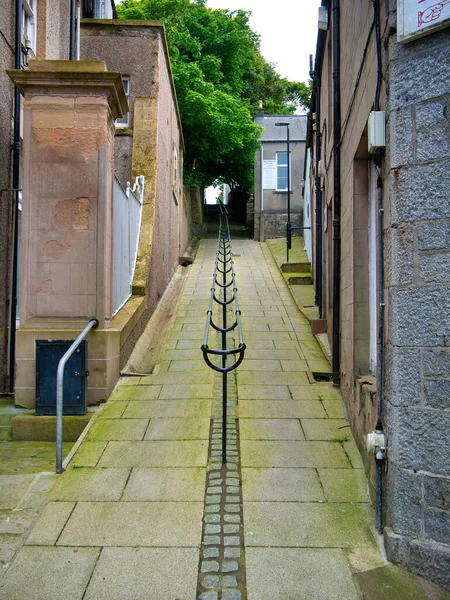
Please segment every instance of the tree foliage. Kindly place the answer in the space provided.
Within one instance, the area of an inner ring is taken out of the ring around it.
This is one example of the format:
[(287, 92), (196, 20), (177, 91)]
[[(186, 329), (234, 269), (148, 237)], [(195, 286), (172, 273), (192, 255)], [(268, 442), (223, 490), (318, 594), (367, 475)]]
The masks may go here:
[(218, 180), (228, 183), (234, 188), (247, 190), (252, 187), (254, 155), (258, 146), (259, 128), (252, 122), (261, 100), (264, 104), (264, 111), (269, 114), (293, 114), (298, 106), (306, 106), (309, 92), (307, 84), (290, 82), (277, 74), (274, 66), (263, 59), (259, 50), (259, 37), (249, 26), (249, 13), (242, 10), (211, 9), (206, 6), (207, 0), (126, 0), (117, 7), (119, 18), (163, 20), (165, 27), (186, 146), (185, 163), (185, 182), (206, 185)]

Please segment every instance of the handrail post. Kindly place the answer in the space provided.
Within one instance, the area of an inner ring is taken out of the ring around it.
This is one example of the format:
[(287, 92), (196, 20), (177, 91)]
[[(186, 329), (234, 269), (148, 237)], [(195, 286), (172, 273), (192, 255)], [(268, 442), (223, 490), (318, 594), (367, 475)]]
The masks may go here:
[[(243, 341), (241, 318), (241, 312), (239, 308), (231, 242), (229, 226), (226, 209), (220, 204), (221, 209), (218, 242), (211, 292), (203, 344), (201, 348), (205, 362), (215, 371), (222, 373), (222, 462), (227, 463), (226, 435), (227, 431), (227, 374), (237, 368), (243, 361), (246, 347)], [(213, 349), (208, 346), (209, 331), (211, 327), (221, 334), (221, 350)], [(226, 335), (236, 328), (238, 335), (238, 347), (227, 349), (227, 340)], [(216, 324), (213, 319), (213, 301), (222, 306), (222, 327)], [(235, 307), (235, 321), (229, 327), (227, 320), (227, 308), (232, 302)], [(221, 357), (221, 367), (210, 360), (209, 355)], [(227, 356), (235, 356), (235, 362), (227, 366)], [(227, 298), (227, 288), (233, 286), (230, 299)], [(222, 294), (216, 295), (215, 290), (216, 286), (222, 289)], [(218, 279), (218, 273), (222, 273), (222, 284)], [(229, 281), (227, 284), (227, 275), (229, 275)]]
[(62, 473), (62, 452), (63, 430), (63, 386), (64, 372), (66, 364), (69, 359), (81, 343), (91, 329), (98, 327), (99, 321), (95, 318), (90, 320), (88, 324), (72, 344), (60, 360), (58, 364), (57, 372), (56, 391), (56, 473)]

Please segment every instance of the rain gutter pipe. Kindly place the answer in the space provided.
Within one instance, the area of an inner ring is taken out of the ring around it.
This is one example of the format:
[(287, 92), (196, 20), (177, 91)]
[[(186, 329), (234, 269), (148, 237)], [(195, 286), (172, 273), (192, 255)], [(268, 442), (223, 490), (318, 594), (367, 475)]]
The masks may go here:
[(340, 0), (332, 0), (332, 46), (333, 68), (333, 303), (332, 326), (332, 369), (333, 385), (340, 386), (340, 279), (341, 271), (340, 267), (341, 257), (341, 223), (340, 219), (341, 207), (341, 114), (340, 87)]
[(69, 60), (75, 60), (75, 55), (76, 37), (77, 39), (76, 32), (76, 0), (70, 0), (70, 31)]
[[(378, 240), (378, 301), (379, 305), (378, 318), (377, 378), (377, 421), (375, 432), (384, 440), (382, 423), (383, 409), (383, 381), (384, 371), (383, 367), (384, 353), (384, 312), (385, 307), (383, 294), (384, 274), (383, 229), (383, 217), (384, 213), (383, 202), (383, 184), (380, 172), (382, 164), (382, 148), (378, 148), (374, 158), (374, 164), (377, 175)], [(386, 451), (383, 444), (377, 448), (375, 456), (376, 466), (376, 524), (379, 535), (383, 533), (383, 467), (386, 456)], [(375, 111), (380, 111), (380, 100), (382, 77), (381, 38), (380, 13), (380, 5), (379, 0), (373, 0), (374, 11), (377, 64), (377, 82), (374, 106)]]
[(315, 283), (316, 295), (315, 302), (318, 307), (319, 313), (319, 318), (323, 318), (323, 220), (322, 216), (323, 214), (321, 180), (319, 172), (319, 165), (321, 157), (321, 78), (322, 66), (326, 37), (326, 31), (319, 29), (316, 52), (315, 69), (310, 75), (314, 82), (313, 101), (314, 99), (315, 121), (316, 128), (315, 135), (315, 231)]
[(99, 322), (96, 318), (90, 319), (90, 321), (59, 361), (57, 369), (56, 390), (56, 473), (63, 473), (62, 462), (63, 423), (63, 392), (64, 372), (66, 364), (69, 359), (76, 350), (86, 336), (89, 331), (98, 327)]
[[(14, 97), (13, 139), (12, 191), (14, 195), (13, 206), (12, 272), (11, 277), (10, 325), (8, 354), (9, 356), (9, 391), (13, 394), (15, 386), (15, 365), (16, 343), (16, 325), (18, 274), (18, 246), (19, 224), (20, 176), (20, 152), (21, 148), (20, 137), (21, 103), (20, 91), (15, 86)], [(14, 66), (16, 70), (22, 69), (22, 0), (16, 0), (15, 29), (15, 57)]]

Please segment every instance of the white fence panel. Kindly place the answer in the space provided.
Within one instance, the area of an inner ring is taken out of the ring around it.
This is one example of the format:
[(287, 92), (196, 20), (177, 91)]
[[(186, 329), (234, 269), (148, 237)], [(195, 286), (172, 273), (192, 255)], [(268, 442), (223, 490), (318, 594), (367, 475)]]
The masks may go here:
[(136, 182), (131, 191), (129, 183), (124, 191), (116, 177), (114, 181), (114, 226), (113, 249), (113, 314), (117, 313), (130, 297), (132, 292), (132, 283), (136, 261), (140, 230), (144, 184), (144, 176), (136, 177)]

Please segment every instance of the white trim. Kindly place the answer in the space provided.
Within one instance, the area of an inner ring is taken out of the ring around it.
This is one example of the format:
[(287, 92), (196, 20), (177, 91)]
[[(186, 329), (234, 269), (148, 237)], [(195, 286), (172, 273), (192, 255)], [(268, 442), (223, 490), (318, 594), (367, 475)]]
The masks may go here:
[(377, 218), (376, 195), (376, 181), (372, 161), (368, 160), (369, 169), (368, 180), (368, 231), (369, 253), (368, 259), (369, 267), (369, 369), (372, 374), (376, 374), (377, 360), (377, 317), (378, 313), (377, 300)]

